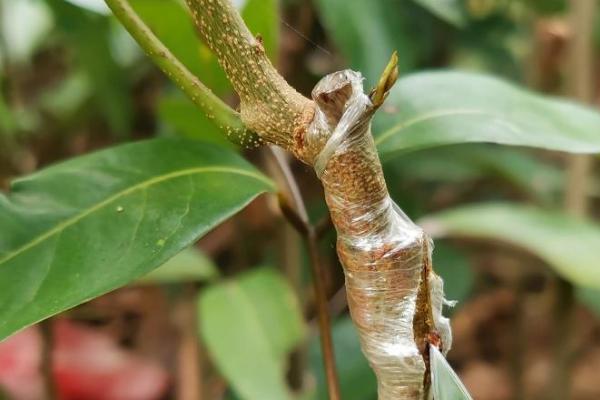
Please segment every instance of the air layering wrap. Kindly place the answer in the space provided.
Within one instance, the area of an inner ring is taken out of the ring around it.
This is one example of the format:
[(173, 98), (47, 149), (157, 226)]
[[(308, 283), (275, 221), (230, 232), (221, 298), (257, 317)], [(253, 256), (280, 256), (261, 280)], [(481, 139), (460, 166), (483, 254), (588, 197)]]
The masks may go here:
[(305, 144), (307, 149), (321, 149), (312, 154), (308, 154), (323, 185), (332, 220), (338, 233), (337, 251), (345, 272), (348, 302), (353, 320), (359, 331), (362, 349), (377, 376), (379, 400), (422, 399), (429, 397), (428, 346), (435, 345), (446, 351), (451, 347), (451, 334), (448, 320), (442, 316), (443, 296), (442, 279), (433, 273), (431, 266), (432, 240), (405, 215), (389, 196), (370, 129), (372, 116), (377, 108), (363, 91), (361, 74), (347, 70), (326, 76), (314, 89), (312, 95), (317, 106), (314, 119), (305, 136)]

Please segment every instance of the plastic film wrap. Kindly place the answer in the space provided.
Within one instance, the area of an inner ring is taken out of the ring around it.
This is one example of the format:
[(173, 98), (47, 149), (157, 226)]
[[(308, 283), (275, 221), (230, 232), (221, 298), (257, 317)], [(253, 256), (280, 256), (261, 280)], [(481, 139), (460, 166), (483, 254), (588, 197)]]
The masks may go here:
[(347, 70), (326, 76), (314, 89), (313, 98), (317, 105), (315, 117), (306, 135), (307, 149), (320, 149), (312, 154), (315, 170), (323, 184), (332, 220), (338, 233), (337, 251), (345, 272), (348, 302), (352, 318), (359, 331), (362, 349), (377, 376), (379, 400), (423, 399), (427, 396), (426, 351), (415, 336), (429, 330), (434, 330), (446, 352), (450, 348), (451, 338), (448, 320), (442, 316), (443, 296), (442, 280), (430, 270), (432, 242), (429, 237), (402, 212), (389, 196), (370, 129), (371, 119), (375, 109), (362, 87), (362, 77), (359, 73)]

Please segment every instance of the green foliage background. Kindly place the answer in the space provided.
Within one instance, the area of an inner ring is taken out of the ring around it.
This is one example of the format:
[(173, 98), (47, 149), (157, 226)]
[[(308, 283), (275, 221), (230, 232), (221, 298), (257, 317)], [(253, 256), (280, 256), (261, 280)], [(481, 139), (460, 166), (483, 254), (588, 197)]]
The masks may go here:
[[(0, 179), (8, 194), (0, 196), (0, 337), (5, 336), (126, 284), (164, 285), (203, 282), (198, 297), (198, 316), (201, 336), (217, 369), (230, 382), (231, 396), (250, 400), (323, 399), (325, 389), (317, 339), (304, 318), (310, 279), (303, 264), (301, 289), (292, 287), (271, 247), (262, 248), (258, 261), (246, 260), (242, 273), (232, 273), (191, 248), (175, 256), (262, 193), (277, 191), (276, 185), (243, 156), (258, 164), (257, 152), (232, 146), (206, 117), (151, 65), (132, 39), (100, 3), (92, 1), (38, 0), (9, 0), (2, 3), (0, 99)], [(401, 78), (374, 123), (373, 131), (394, 199), (440, 241), (433, 258), (450, 298), (464, 302), (483, 288), (475, 285), (480, 275), (467, 240), (517, 248), (539, 258), (548, 270), (575, 285), (581, 302), (597, 312), (600, 307), (600, 270), (597, 266), (600, 231), (595, 208), (590, 218), (581, 221), (562, 212), (565, 183), (563, 152), (600, 154), (600, 115), (595, 108), (556, 97), (564, 93), (568, 76), (560, 70), (548, 72), (550, 85), (535, 85), (528, 78), (534, 69), (527, 50), (535, 46), (534, 21), (549, 15), (563, 18), (568, 9), (562, 1), (467, 1), (317, 0), (312, 8), (303, 1), (249, 0), (237, 4), (252, 33), (260, 34), (270, 57), (305, 94), (323, 74), (348, 66), (361, 71), (371, 86), (394, 49), (400, 53)], [(200, 40), (182, 2), (175, 0), (132, 0), (132, 5), (152, 30), (188, 68), (221, 97), (235, 105), (234, 95), (214, 56)], [(360, 351), (357, 336), (346, 313), (335, 322), (334, 334), (344, 399), (376, 399), (375, 380)], [(285, 378), (290, 351), (308, 346), (314, 383), (294, 393)], [(325, 210), (317, 189), (305, 189), (311, 214)], [(311, 25), (295, 28), (292, 18), (306, 8), (315, 14)], [(596, 206), (600, 187), (596, 174), (590, 180), (588, 194)], [(25, 35), (13, 21), (26, 20), (31, 28)], [(73, 155), (78, 157), (47, 168), (42, 167)], [(106, 147), (103, 151), (87, 155), (79, 154)], [(325, 251), (334, 260), (330, 245)]]

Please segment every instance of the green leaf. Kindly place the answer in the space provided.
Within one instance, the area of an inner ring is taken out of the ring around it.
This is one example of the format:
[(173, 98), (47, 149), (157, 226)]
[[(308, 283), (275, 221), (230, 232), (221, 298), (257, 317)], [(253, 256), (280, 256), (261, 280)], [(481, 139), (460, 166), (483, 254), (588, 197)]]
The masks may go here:
[(234, 149), (238, 147), (227, 139), (224, 133), (214, 128), (214, 123), (204, 114), (188, 99), (182, 96), (171, 95), (162, 98), (158, 104), (160, 118), (166, 123), (167, 127), (177, 135), (192, 139), (201, 140)]
[(57, 27), (74, 49), (78, 66), (85, 74), (92, 86), (93, 101), (96, 108), (102, 113), (115, 133), (124, 136), (128, 133), (131, 121), (132, 109), (129, 87), (125, 72), (113, 57), (110, 41), (110, 20), (105, 16), (84, 9), (63, 0), (45, 0), (54, 12)]
[[(182, 2), (177, 0), (132, 0), (131, 3), (135, 10), (149, 27), (180, 61), (218, 95), (225, 95), (232, 91), (231, 85), (213, 53), (200, 39), (188, 10)], [(197, 107), (190, 102), (177, 97), (168, 96), (160, 104), (160, 115), (178, 134), (191, 138), (204, 140), (234, 148), (232, 144), (214, 130), (214, 122), (197, 111)], [(249, 0), (242, 5), (241, 13), (250, 30), (256, 34), (260, 34), (267, 53), (271, 59), (275, 60), (279, 44), (279, 23), (276, 0)]]
[[(336, 321), (333, 325), (332, 334), (334, 345), (336, 362), (340, 383), (341, 397), (345, 400), (377, 400), (377, 382), (374, 374), (362, 352), (357, 331), (349, 317), (345, 317)], [(316, 399), (326, 399), (328, 395), (319, 340), (316, 336), (311, 343), (310, 352), (310, 361), (312, 370), (315, 374), (317, 381), (317, 392)]]
[(389, 113), (379, 112), (375, 122), (376, 143), (383, 157), (389, 157), (400, 152), (457, 143), (478, 142), (489, 142), (509, 145), (526, 146), (577, 153), (600, 153), (600, 114), (587, 107), (570, 102), (534, 94), (498, 79), (482, 75), (457, 72), (427, 72), (410, 75), (400, 80), (391, 93), (386, 103)]
[(467, 17), (461, 1), (455, 0), (412, 0), (416, 3), (427, 9), (435, 15), (445, 21), (457, 27), (462, 27), (466, 25), (467, 21)]
[(477, 21), (477, 17), (471, 20), (468, 28), (458, 32), (452, 45), (452, 49), (449, 53), (449, 64), (454, 68), (461, 70), (477, 71), (507, 78), (512, 81), (521, 82), (527, 79), (523, 66), (526, 59), (525, 51), (531, 45), (531, 34), (527, 29), (523, 29), (523, 23), (517, 23), (507, 15), (496, 15), (495, 17)]
[(132, 0), (131, 5), (149, 27), (179, 60), (195, 75), (202, 78), (202, 81), (214, 88), (215, 79), (213, 75), (218, 73), (218, 69), (206, 69), (205, 60), (212, 58), (209, 51), (201, 42), (195, 31), (192, 19), (183, 2), (175, 0)]
[(361, 71), (366, 78), (368, 85), (374, 85), (378, 79), (393, 51), (397, 50), (400, 55), (399, 61), (400, 70), (404, 72), (415, 68), (419, 52), (432, 43), (420, 39), (427, 36), (423, 30), (429, 26), (414, 15), (414, 5), (409, 2), (399, 2), (395, 0), (379, 0), (375, 1), (355, 0), (317, 0), (316, 5), (324, 24), (333, 40), (352, 68)]
[(81, 71), (71, 74), (53, 87), (41, 93), (38, 102), (40, 108), (49, 113), (58, 120), (63, 121), (79, 116), (82, 108), (86, 101), (93, 95), (93, 91), (89, 77), (83, 71)]
[(0, 339), (22, 328), (128, 283), (162, 264), (218, 224), (239, 210), (260, 193), (274, 188), (270, 182), (250, 165), (234, 153), (201, 142), (178, 140), (157, 139), (117, 147), (61, 163), (14, 182), (8, 196), (0, 196), (0, 224), (2, 231), (0, 238)]
[(432, 386), (433, 398), (436, 400), (473, 400), (464, 386), (455, 372), (449, 364), (446, 359), (435, 346), (430, 345), (431, 374), (432, 378)]
[[(9, 58), (12, 63), (24, 63), (29, 62), (32, 57), (48, 37), (51, 31), (53, 24), (52, 15), (46, 3), (41, 1), (23, 1), (13, 0), (13, 1), (2, 1), (2, 13), (0, 16), (0, 33), (3, 37), (0, 53), (0, 59), (5, 58)], [(0, 67), (0, 74), (3, 67), (4, 63)]]
[(443, 242), (436, 242), (435, 249), (432, 253), (434, 269), (437, 274), (441, 276), (444, 282), (444, 292), (447, 299), (458, 302), (459, 307), (462, 302), (468, 298), (472, 291), (474, 283), (474, 279), (471, 267), (467, 258), (457, 249)]
[(197, 281), (206, 281), (216, 278), (219, 274), (217, 269), (213, 262), (200, 251), (194, 247), (190, 247), (181, 252), (156, 269), (139, 279), (137, 283), (177, 283)]
[(110, 14), (110, 10), (104, 1), (100, 0), (64, 0), (66, 1), (80, 7), (85, 9), (99, 14), (106, 15)]
[(270, 58), (276, 65), (279, 45), (279, 29), (280, 21), (279, 17), (278, 0), (247, 0), (244, 5), (241, 11), (241, 15), (249, 29), (255, 35), (260, 35), (266, 52)]
[(429, 216), (422, 220), (421, 224), (435, 237), (457, 236), (462, 237), (498, 241), (518, 247), (531, 253), (543, 260), (559, 274), (571, 282), (582, 287), (600, 288), (600, 270), (598, 266), (598, 249), (600, 249), (600, 227), (592, 223), (557, 212), (547, 211), (541, 209), (513, 204), (492, 203), (464, 206)]
[(400, 157), (390, 160), (385, 164), (386, 169), (399, 174), (403, 183), (417, 180), (421, 183), (438, 182), (460, 184), (467, 185), (473, 181), (489, 178), (498, 179), (513, 186), (521, 192), (541, 202), (550, 203), (563, 188), (564, 184), (564, 174), (558, 167), (540, 160), (522, 149), (485, 144), (462, 144), (426, 149), (405, 154)]
[(207, 348), (220, 371), (228, 380), (239, 397), (246, 400), (277, 400), (292, 399), (291, 394), (286, 384), (286, 356), (303, 338), (305, 331), (301, 312), (293, 291), (284, 279), (274, 270), (262, 268), (246, 274), (238, 278), (213, 286), (202, 292), (199, 301), (199, 312), (200, 330)]

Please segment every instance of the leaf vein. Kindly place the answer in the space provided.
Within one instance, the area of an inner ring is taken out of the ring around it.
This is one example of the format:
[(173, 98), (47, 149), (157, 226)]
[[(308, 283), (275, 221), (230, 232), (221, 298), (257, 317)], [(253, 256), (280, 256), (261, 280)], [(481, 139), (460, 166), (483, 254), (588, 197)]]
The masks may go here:
[(237, 168), (220, 166), (222, 167), (197, 167), (173, 172), (148, 179), (121, 191), (90, 207), (60, 223), (22, 246), (0, 258), (0, 266), (15, 257), (38, 244), (44, 240), (58, 233), (79, 221), (87, 216), (124, 196), (134, 192), (137, 190), (146, 188), (168, 180), (177, 178), (183, 176), (211, 172), (237, 174), (247, 176), (263, 182), (272, 188), (272, 183), (266, 178), (257, 173)]
[(379, 135), (375, 140), (376, 146), (387, 140), (393, 135), (407, 128), (407, 127), (431, 120), (448, 116), (473, 115), (486, 115), (495, 118), (501, 118), (500, 116), (492, 113), (475, 109), (455, 109), (451, 110), (445, 110), (433, 112), (412, 118), (398, 123)]

